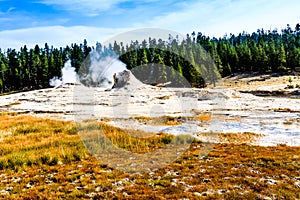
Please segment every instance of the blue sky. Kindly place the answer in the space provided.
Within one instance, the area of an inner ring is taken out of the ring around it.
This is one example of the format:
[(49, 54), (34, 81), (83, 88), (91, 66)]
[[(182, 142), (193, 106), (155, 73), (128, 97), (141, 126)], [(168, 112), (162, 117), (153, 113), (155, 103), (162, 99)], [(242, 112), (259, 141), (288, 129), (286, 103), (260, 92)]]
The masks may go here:
[(182, 33), (184, 35), (193, 31), (201, 32), (212, 37), (220, 37), (230, 33), (237, 33), (245, 31), (250, 33), (261, 28), (268, 29), (285, 28), (288, 23), (293, 29), (297, 23), (300, 23), (300, 1), (296, 0), (250, 0), (163, 0), (91, 0), (0, 0), (0, 48), (4, 49), (9, 47), (17, 49), (24, 45), (31, 47), (37, 44), (42, 45), (46, 42), (55, 47), (69, 45), (74, 42), (79, 43), (86, 39), (93, 46), (97, 41), (102, 42), (117, 34), (132, 30), (139, 28), (146, 28), (150, 27), (168, 29)]

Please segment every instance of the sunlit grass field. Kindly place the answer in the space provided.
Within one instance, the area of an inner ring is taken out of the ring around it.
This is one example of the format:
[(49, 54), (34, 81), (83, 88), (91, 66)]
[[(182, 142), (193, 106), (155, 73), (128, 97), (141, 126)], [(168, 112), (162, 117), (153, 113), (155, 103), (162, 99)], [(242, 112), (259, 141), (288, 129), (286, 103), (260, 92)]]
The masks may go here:
[[(70, 122), (38, 118), (27, 115), (20, 115), (9, 113), (0, 113), (0, 196), (4, 199), (102, 199), (106, 198), (111, 199), (269, 199), (300, 199), (300, 147), (289, 147), (281, 144), (275, 147), (262, 147), (243, 144), (208, 144), (194, 140), (187, 136), (176, 137), (162, 133), (149, 136), (149, 133), (137, 132), (129, 135), (126, 131), (98, 122), (88, 122), (83, 126)], [(144, 153), (154, 151), (173, 142), (173, 145), (192, 142), (187, 151), (172, 163), (158, 170), (139, 173), (130, 173), (118, 170), (95, 158), (86, 148), (79, 135), (81, 131), (86, 130), (94, 131), (100, 129), (113, 144), (121, 148), (137, 153)], [(147, 136), (148, 137), (133, 137), (139, 134)], [(204, 117), (207, 121), (209, 116)]]

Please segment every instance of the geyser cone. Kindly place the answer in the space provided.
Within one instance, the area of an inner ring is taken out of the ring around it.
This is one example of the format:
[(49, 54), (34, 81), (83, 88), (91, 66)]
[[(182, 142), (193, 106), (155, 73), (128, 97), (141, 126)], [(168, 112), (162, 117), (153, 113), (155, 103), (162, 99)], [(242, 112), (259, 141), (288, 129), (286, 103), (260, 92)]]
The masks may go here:
[(113, 85), (112, 89), (118, 88), (122, 88), (129, 89), (135, 88), (140, 86), (144, 84), (138, 80), (131, 72), (132, 71), (127, 70), (123, 70), (122, 72), (115, 73), (113, 76), (114, 81), (114, 85)]

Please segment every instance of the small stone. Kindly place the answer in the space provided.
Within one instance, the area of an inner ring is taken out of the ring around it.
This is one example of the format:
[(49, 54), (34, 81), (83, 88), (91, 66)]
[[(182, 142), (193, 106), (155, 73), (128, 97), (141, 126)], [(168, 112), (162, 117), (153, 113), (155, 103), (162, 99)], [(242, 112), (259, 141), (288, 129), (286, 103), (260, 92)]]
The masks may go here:
[(180, 185), (185, 186), (186, 185), (185, 182), (179, 182)]
[(131, 165), (130, 163), (130, 167), (136, 167), (138, 165), (136, 163), (132, 163)]
[(271, 179), (267, 179), (261, 178), (260, 181), (263, 182), (273, 185), (277, 185), (278, 183), (278, 181)]
[(221, 194), (225, 194), (226, 192), (227, 191), (220, 189), (222, 190), (218, 190), (218, 192), (221, 196)]
[(173, 181), (170, 185), (174, 187), (176, 187), (178, 185), (174, 182)]
[(95, 190), (95, 192), (100, 192), (101, 188), (102, 187), (97, 187)]
[(170, 181), (176, 183), (177, 181), (177, 179), (173, 179)]
[(285, 179), (289, 179), (289, 177), (287, 175), (283, 174), (282, 175), (281, 173), (280, 178)]
[(7, 187), (5, 190), (9, 192), (13, 190), (13, 187)]
[(194, 195), (198, 196), (202, 196), (202, 194), (198, 192), (194, 192)]
[(45, 182), (46, 184), (50, 184), (54, 182), (51, 180), (46, 180)]
[(123, 196), (127, 196), (125, 197), (129, 196), (127, 192), (123, 192), (123, 194), (122, 192)]
[(174, 172), (173, 175), (176, 176), (180, 176), (182, 174), (179, 172)]
[(150, 172), (149, 175), (152, 176), (156, 173), (153, 172)]
[(96, 193), (93, 192), (88, 194), (87, 193), (87, 197), (94, 198), (92, 197), (96, 196)]
[(272, 198), (268, 197), (264, 197), (263, 200), (272, 200)]
[(209, 179), (203, 179), (203, 182), (206, 183), (211, 182), (211, 180)]
[(28, 187), (28, 189), (32, 187), (33, 187), (33, 183), (29, 182), (26, 186), (27, 189)]
[(124, 185), (122, 181), (119, 181), (114, 184), (117, 186), (123, 186)]
[(9, 195), (10, 193), (8, 191), (4, 190), (0, 190), (0, 194), (3, 195)]
[(240, 187), (242, 186), (236, 185), (235, 184), (234, 189), (242, 190), (244, 188)]
[(202, 192), (201, 195), (203, 196), (207, 196), (213, 194), (214, 194), (214, 192), (210, 190), (209, 190), (205, 192)]
[(292, 179), (300, 181), (300, 177), (295, 177)]

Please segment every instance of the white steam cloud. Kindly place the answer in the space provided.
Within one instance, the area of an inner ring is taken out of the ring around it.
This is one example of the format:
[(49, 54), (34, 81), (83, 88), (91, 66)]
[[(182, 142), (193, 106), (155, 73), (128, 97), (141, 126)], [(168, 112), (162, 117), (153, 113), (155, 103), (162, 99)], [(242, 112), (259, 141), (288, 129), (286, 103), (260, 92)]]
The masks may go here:
[(111, 50), (104, 47), (102, 51), (102, 46), (98, 46), (96, 50), (94, 50), (91, 52), (89, 57), (79, 71), (79, 76), (80, 82), (86, 86), (91, 87), (95, 87), (110, 88), (114, 85), (113, 75), (116, 73), (126, 70), (126, 65), (118, 59), (118, 58), (114, 51)]
[(118, 57), (115, 52), (109, 49), (105, 48), (102, 49), (101, 45), (99, 45), (96, 50), (93, 50), (83, 63), (80, 68), (78, 74), (76, 73), (75, 68), (71, 66), (71, 62), (69, 61), (66, 62), (62, 70), (62, 78), (57, 77), (53, 77), (49, 82), (50, 86), (57, 87), (66, 84), (70, 84), (79, 83), (79, 82), (88, 87), (93, 87), (110, 88), (114, 85), (113, 74), (126, 70), (126, 65), (118, 59)]
[(74, 66), (73, 68), (70, 61), (67, 61), (62, 69), (62, 76), (61, 78), (57, 77), (53, 77), (49, 82), (50, 86), (57, 87), (66, 84), (73, 84), (78, 83), (78, 76), (76, 72)]

